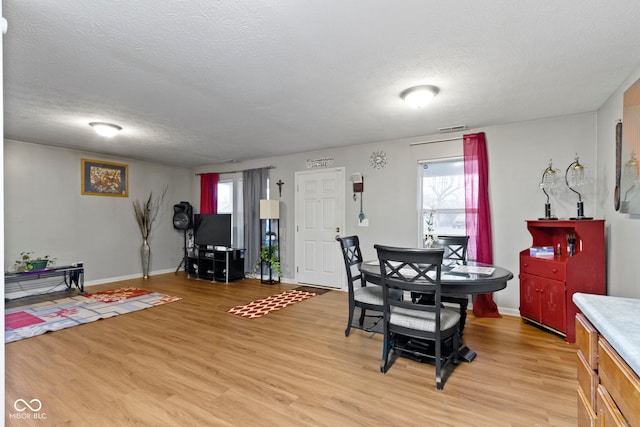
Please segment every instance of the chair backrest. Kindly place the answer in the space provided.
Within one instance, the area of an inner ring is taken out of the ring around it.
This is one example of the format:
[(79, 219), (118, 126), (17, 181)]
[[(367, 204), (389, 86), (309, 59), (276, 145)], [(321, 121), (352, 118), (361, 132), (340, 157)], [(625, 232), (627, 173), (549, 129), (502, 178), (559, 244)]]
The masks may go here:
[[(377, 251), (382, 281), (385, 316), (387, 316), (391, 306), (395, 306), (415, 310), (436, 312), (437, 329), (440, 325), (440, 316), (439, 316), (441, 297), (440, 281), (441, 277), (441, 270), (444, 248), (431, 248), (427, 249), (417, 248), (404, 248), (374, 245)], [(406, 292), (412, 292), (434, 294), (435, 300), (435, 305), (415, 304), (409, 298), (398, 301), (388, 298), (389, 289), (396, 289)]]
[(363, 261), (362, 255), (359, 244), (359, 239), (357, 235), (352, 235), (354, 236), (338, 237), (335, 239), (340, 242), (342, 252), (346, 270), (348, 286), (350, 291), (353, 291), (353, 282), (361, 278), (359, 267)]
[(444, 248), (444, 259), (455, 261), (466, 261), (467, 257), (467, 251), (469, 236), (438, 236), (438, 238), (433, 245), (434, 248)]

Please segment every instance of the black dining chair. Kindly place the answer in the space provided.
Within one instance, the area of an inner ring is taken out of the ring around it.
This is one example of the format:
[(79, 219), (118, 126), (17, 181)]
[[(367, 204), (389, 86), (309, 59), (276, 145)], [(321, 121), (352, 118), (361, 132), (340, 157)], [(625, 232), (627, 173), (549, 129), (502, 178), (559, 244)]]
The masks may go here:
[(458, 263), (461, 264), (467, 261), (467, 252), (469, 236), (458, 236), (442, 235), (437, 238), (432, 247), (444, 249), (443, 261), (446, 261), (445, 264), (454, 264)]
[[(367, 286), (360, 273), (359, 268), (363, 260), (357, 235), (335, 238), (340, 243), (346, 270), (347, 283), (348, 287), (348, 323), (345, 332), (345, 336), (349, 336), (352, 327), (369, 332), (382, 333), (381, 327), (376, 329), (376, 327), (382, 318), (383, 305), (382, 288), (376, 285), (372, 286)], [(353, 324), (354, 316), (356, 307), (360, 308), (360, 314), (357, 325)], [(364, 322), (366, 317), (370, 317), (374, 318), (373, 325), (365, 327)], [(391, 298), (401, 298), (402, 293), (394, 292)], [(367, 310), (375, 314), (366, 315)]]
[[(383, 314), (384, 339), (381, 366), (381, 372), (386, 374), (392, 363), (392, 356), (398, 353), (420, 358), (433, 358), (435, 366), (436, 389), (443, 390), (445, 380), (442, 369), (449, 363), (455, 365), (458, 361), (460, 315), (457, 311), (441, 305), (441, 272), (444, 249), (399, 248), (379, 245), (374, 245), (377, 251), (382, 281), (384, 307)], [(419, 304), (410, 300), (395, 300), (388, 297), (393, 290), (398, 291), (433, 295), (435, 303), (431, 305)], [(446, 342), (452, 342), (452, 346), (447, 346)], [(431, 347), (433, 352), (428, 351)]]
[[(467, 260), (467, 251), (469, 236), (455, 236), (444, 235), (439, 236), (432, 247), (437, 248), (443, 248), (444, 252), (443, 261), (445, 265), (465, 264)], [(455, 304), (459, 306), (461, 318), (460, 334), (462, 335), (466, 321), (468, 302), (468, 296), (464, 295), (442, 295), (442, 302)]]
[[(465, 264), (467, 259), (467, 251), (469, 236), (456, 236), (442, 235), (437, 238), (432, 247), (435, 248), (444, 248), (443, 262), (446, 266), (450, 266), (458, 264)], [(458, 305), (461, 317), (461, 323), (460, 334), (462, 335), (466, 321), (468, 302), (468, 296), (464, 295), (452, 295), (448, 294), (442, 296), (442, 302)], [(414, 293), (411, 296), (413, 300), (423, 304), (433, 304), (433, 295), (419, 295)]]

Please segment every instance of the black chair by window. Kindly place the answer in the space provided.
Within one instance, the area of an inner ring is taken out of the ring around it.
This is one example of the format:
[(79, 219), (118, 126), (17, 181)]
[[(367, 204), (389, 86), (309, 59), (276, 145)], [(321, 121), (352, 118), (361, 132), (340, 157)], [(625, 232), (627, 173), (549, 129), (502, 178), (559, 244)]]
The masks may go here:
[(444, 253), (443, 260), (446, 260), (445, 264), (465, 263), (467, 259), (467, 251), (469, 236), (438, 236), (433, 246), (434, 248), (444, 248)]
[[(359, 244), (359, 239), (357, 235), (340, 238), (336, 238), (340, 243), (346, 270), (348, 290), (349, 310), (347, 327), (345, 331), (345, 336), (349, 336), (351, 327), (371, 332), (382, 333), (381, 327), (376, 328), (379, 322), (382, 318), (383, 304), (382, 289), (379, 285), (366, 287), (366, 282), (362, 280), (359, 268), (363, 260)], [(353, 324), (354, 316), (356, 307), (360, 307), (360, 315), (358, 321), (357, 326)], [(371, 317), (375, 319), (372, 325), (365, 326), (364, 322), (366, 317)], [(395, 292), (392, 297), (398, 299), (401, 297), (401, 293)], [(375, 312), (371, 315), (366, 314), (367, 310)]]
[[(445, 265), (464, 264), (467, 259), (467, 251), (469, 236), (439, 236), (432, 247), (437, 248), (443, 248), (444, 252), (443, 261)], [(462, 335), (466, 321), (468, 301), (468, 296), (464, 295), (443, 295), (442, 302), (455, 304), (459, 306), (461, 318), (460, 334)]]
[[(416, 357), (433, 357), (435, 364), (436, 389), (441, 390), (444, 386), (443, 368), (449, 363), (457, 364), (459, 341), (460, 314), (456, 311), (441, 305), (441, 285), (440, 281), (444, 249), (397, 248), (379, 245), (375, 245), (380, 265), (383, 292), (384, 308), (383, 314), (384, 340), (381, 367), (381, 372), (386, 373), (390, 367), (392, 355), (407, 353)], [(416, 303), (409, 300), (395, 300), (388, 297), (391, 290), (433, 295), (435, 304), (429, 305)], [(432, 343), (433, 353), (428, 352), (428, 342)], [(445, 342), (453, 342), (449, 347)]]

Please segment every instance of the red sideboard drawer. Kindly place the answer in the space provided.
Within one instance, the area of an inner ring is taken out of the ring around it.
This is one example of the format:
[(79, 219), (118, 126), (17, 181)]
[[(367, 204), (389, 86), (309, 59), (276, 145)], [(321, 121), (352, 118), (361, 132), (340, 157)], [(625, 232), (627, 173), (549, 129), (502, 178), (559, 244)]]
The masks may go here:
[(542, 277), (561, 281), (565, 281), (566, 277), (566, 264), (561, 262), (557, 262), (550, 260), (542, 259), (538, 259), (534, 257), (522, 256), (520, 260), (520, 273), (527, 273)]

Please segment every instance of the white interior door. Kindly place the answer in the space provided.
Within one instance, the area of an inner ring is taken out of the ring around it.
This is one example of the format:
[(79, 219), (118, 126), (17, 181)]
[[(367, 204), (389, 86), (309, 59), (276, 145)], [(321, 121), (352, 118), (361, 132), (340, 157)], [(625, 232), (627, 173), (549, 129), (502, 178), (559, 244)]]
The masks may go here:
[(295, 261), (296, 265), (296, 281), (301, 283), (341, 288), (344, 265), (338, 242), (334, 239), (340, 234), (344, 227), (345, 215), (344, 208), (345, 168), (334, 168), (299, 172), (295, 173), (296, 195), (295, 209), (296, 215)]

